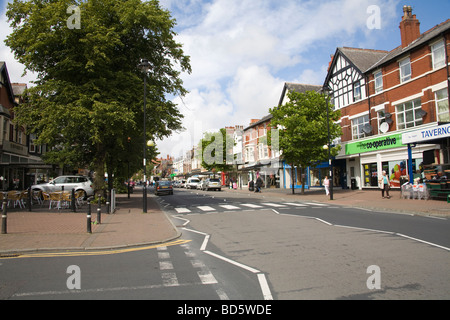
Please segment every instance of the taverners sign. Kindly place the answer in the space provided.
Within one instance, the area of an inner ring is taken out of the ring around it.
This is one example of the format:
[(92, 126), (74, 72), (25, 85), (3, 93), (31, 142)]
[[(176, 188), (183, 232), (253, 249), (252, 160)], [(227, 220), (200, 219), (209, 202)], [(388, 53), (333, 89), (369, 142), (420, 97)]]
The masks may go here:
[(346, 155), (349, 155), (362, 153), (381, 150), (389, 149), (403, 146), (401, 133), (388, 136), (380, 137), (374, 139), (366, 140), (348, 144), (345, 147)]

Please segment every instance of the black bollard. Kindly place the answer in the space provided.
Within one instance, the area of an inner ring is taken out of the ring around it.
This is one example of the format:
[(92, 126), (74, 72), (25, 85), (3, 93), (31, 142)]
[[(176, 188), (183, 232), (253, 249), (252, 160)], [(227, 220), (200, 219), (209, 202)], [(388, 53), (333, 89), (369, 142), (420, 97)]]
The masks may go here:
[(27, 206), (30, 213), (32, 210), (32, 190), (31, 185), (28, 189)]
[(75, 190), (76, 189), (72, 188), (71, 195), (71, 208), (73, 212), (76, 212), (75, 194)]
[(91, 218), (91, 205), (90, 200), (88, 200), (88, 204), (87, 221), (87, 233), (92, 233)]
[(98, 201), (97, 216), (97, 223), (100, 224), (101, 224), (101, 199), (100, 196)]
[(2, 219), (2, 223), (1, 232), (3, 234), (7, 234), (7, 201), (6, 197), (3, 201)]

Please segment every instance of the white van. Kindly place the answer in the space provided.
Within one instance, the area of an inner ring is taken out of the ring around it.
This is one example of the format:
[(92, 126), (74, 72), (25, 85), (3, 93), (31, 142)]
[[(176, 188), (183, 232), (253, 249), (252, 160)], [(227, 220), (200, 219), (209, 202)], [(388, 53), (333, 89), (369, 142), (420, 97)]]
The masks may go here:
[(198, 184), (200, 184), (200, 179), (196, 178), (189, 178), (186, 183), (185, 186), (188, 189), (196, 189)]

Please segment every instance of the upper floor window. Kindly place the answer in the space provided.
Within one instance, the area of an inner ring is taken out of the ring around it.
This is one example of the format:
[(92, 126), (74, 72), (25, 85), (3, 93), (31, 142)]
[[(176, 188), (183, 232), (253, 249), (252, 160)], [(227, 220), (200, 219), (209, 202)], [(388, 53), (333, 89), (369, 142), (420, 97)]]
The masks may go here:
[(437, 69), (442, 67), (445, 66), (445, 44), (443, 40), (431, 46), (432, 55), (433, 69)]
[(440, 90), (435, 93), (436, 97), (437, 117), (438, 122), (450, 122), (450, 116), (448, 96), (448, 92), (447, 88)]
[(353, 93), (354, 97), (354, 101), (358, 101), (361, 100), (362, 96), (361, 95), (361, 84), (359, 80), (358, 82), (354, 83), (354, 91)]
[(401, 61), (400, 61), (399, 65), (400, 69), (400, 82), (402, 83), (407, 81), (411, 79), (411, 66), (410, 59), (409, 57), (405, 59)]
[(423, 119), (418, 113), (419, 110), (421, 110), (421, 98), (406, 102), (396, 106), (397, 122), (397, 129), (399, 130), (403, 129), (410, 128), (423, 124)]
[(365, 126), (370, 124), (369, 121), (369, 115), (366, 115), (352, 120), (352, 136), (353, 140), (364, 138), (366, 135), (363, 129), (364, 129)]
[(375, 92), (378, 93), (382, 91), (383, 89), (383, 81), (382, 72), (380, 71), (378, 72), (376, 72), (374, 76), (375, 78)]

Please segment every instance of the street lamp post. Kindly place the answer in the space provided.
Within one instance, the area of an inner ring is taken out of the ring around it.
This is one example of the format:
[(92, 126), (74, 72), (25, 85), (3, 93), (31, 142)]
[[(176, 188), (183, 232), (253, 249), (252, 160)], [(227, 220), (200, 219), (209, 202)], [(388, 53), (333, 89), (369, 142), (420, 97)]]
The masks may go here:
[(146, 134), (146, 104), (147, 88), (146, 90), (147, 82), (147, 74), (150, 69), (150, 64), (147, 59), (142, 59), (140, 65), (139, 63), (139, 68), (145, 73), (144, 76), (144, 105), (143, 109), (144, 113), (143, 128), (143, 133), (144, 141), (143, 146), (144, 144), (143, 151), (143, 171), (144, 179), (143, 200), (143, 212), (147, 214), (147, 187), (146, 164), (146, 150), (147, 146), (146, 141), (147, 141)]

